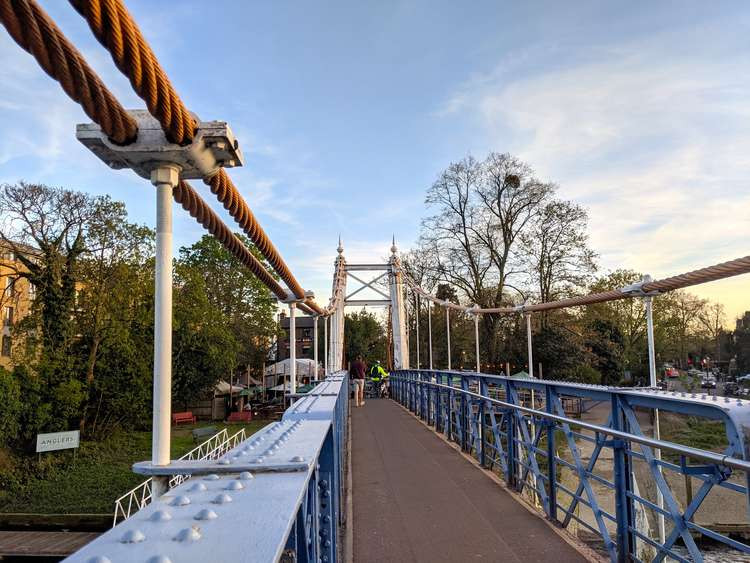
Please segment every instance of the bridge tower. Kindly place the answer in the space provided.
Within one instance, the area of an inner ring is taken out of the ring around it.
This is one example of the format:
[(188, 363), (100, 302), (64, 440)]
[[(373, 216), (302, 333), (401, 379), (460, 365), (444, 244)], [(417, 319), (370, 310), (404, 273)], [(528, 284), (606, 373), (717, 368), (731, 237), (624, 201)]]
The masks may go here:
[(335, 263), (335, 271), (332, 291), (334, 307), (330, 322), (330, 332), (329, 351), (330, 371), (334, 373), (343, 368), (343, 354), (345, 311), (344, 313), (345, 302), (343, 296), (346, 290), (346, 261), (343, 255), (344, 248), (340, 237), (337, 249), (338, 254)]
[(406, 321), (403, 282), (401, 270), (401, 264), (397, 252), (397, 248), (394, 237), (392, 242), (391, 251), (391, 257), (389, 261), (390, 312), (393, 337), (393, 347), (394, 369), (409, 369), (409, 356)]

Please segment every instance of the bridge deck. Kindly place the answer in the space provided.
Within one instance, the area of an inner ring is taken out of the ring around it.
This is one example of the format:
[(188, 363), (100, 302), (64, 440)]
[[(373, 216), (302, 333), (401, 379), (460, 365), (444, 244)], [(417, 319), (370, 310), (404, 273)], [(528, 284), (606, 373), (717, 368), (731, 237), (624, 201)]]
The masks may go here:
[(554, 532), (546, 523), (523, 507), (497, 484), (396, 403), (389, 400), (368, 400), (364, 407), (352, 409), (353, 518), (354, 522), (353, 553), (355, 562), (412, 561), (552, 561), (556, 563), (577, 562), (587, 560)]

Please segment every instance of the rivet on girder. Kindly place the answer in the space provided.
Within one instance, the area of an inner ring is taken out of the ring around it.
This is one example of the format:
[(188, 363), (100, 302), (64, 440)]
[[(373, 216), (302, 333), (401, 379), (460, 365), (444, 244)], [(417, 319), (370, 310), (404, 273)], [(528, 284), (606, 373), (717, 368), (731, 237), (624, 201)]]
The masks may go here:
[(205, 484), (198, 482), (193, 485), (189, 490), (193, 492), (199, 492), (207, 490), (207, 488)]
[(191, 526), (193, 527), (181, 529), (178, 533), (173, 539), (180, 542), (193, 542), (201, 539), (202, 535), (199, 527), (195, 526)]
[(219, 475), (215, 474), (209, 474), (204, 477), (204, 480), (211, 481), (218, 480), (220, 479)]
[(111, 563), (110, 559), (104, 556), (96, 556), (91, 558), (86, 562), (89, 563)]
[(225, 489), (228, 490), (239, 490), (244, 489), (244, 487), (243, 483), (238, 480), (233, 480), (226, 485)]
[(172, 518), (171, 514), (165, 510), (157, 510), (149, 516), (149, 520), (153, 522), (162, 522), (171, 520)]
[(120, 543), (139, 543), (145, 541), (146, 537), (140, 530), (135, 529), (129, 530), (120, 538)]
[(242, 480), (251, 480), (255, 477), (249, 471), (245, 471), (241, 473), (240, 474), (239, 478)]
[(290, 462), (298, 463), (299, 462), (303, 462), (304, 460), (305, 459), (301, 456), (298, 455), (293, 457), (290, 460)]
[(221, 493), (212, 499), (211, 502), (215, 504), (225, 504), (231, 502), (232, 502), (232, 497), (229, 495), (225, 493)]
[(182, 506), (189, 505), (191, 501), (190, 501), (189, 497), (188, 497), (184, 495), (180, 495), (176, 497), (170, 502), (170, 505), (175, 506)]
[(157, 555), (148, 559), (147, 563), (172, 563), (170, 558), (166, 556), (162, 555)]
[(218, 516), (212, 509), (204, 508), (195, 515), (194, 518), (196, 520), (212, 520), (218, 518)]

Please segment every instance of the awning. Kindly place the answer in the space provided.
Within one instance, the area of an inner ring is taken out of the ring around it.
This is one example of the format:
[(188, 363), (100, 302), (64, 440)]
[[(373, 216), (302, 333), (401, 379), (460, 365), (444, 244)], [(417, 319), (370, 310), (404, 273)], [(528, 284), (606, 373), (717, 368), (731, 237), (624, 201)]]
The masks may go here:
[(214, 390), (215, 394), (221, 395), (228, 394), (232, 393), (232, 394), (241, 392), (245, 387), (234, 385), (230, 386), (228, 382), (221, 380), (215, 385)]

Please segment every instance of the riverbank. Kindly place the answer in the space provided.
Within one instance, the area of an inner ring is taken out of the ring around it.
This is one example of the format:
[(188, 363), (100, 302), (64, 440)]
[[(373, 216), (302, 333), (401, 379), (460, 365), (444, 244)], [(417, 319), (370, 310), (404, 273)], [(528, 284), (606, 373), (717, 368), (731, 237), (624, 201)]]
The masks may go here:
[[(144, 480), (144, 476), (133, 474), (131, 468), (133, 463), (149, 459), (151, 455), (151, 432), (119, 432), (100, 442), (83, 440), (74, 457), (72, 451), (62, 451), (43, 454), (40, 462), (37, 457), (21, 457), (7, 451), (0, 452), (3, 476), (7, 482), (0, 490), (0, 513), (67, 514), (113, 514), (114, 500)], [(172, 428), (171, 456), (174, 460), (196, 446), (192, 438), (192, 430), (198, 427), (212, 426), (219, 430), (225, 427), (230, 435), (244, 428), (250, 434), (265, 426), (269, 421), (264, 420), (243, 424), (202, 423)]]

